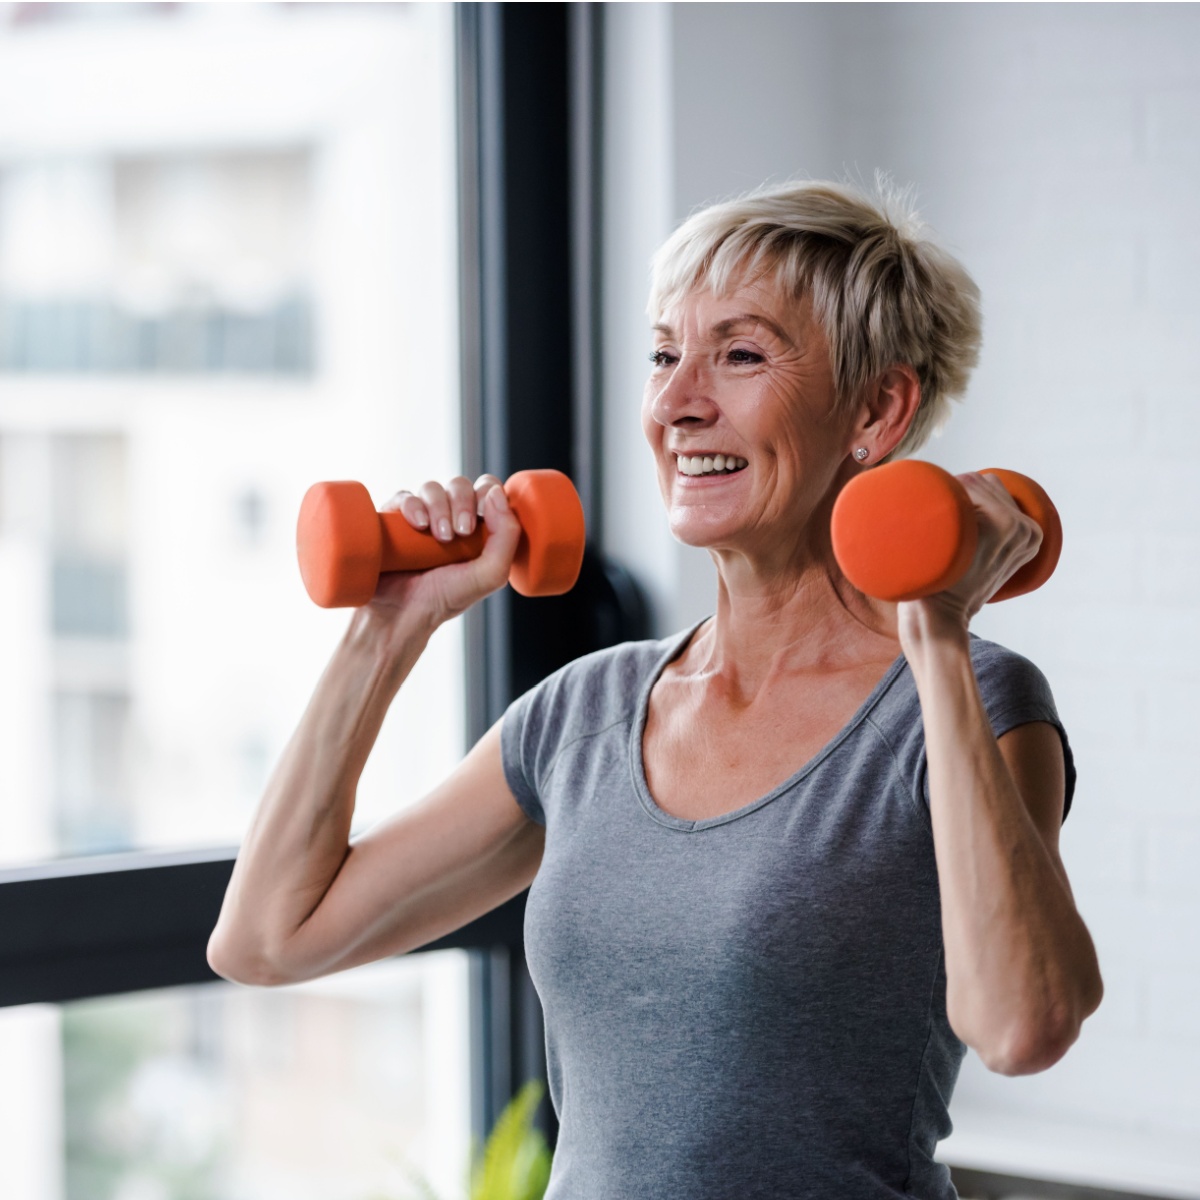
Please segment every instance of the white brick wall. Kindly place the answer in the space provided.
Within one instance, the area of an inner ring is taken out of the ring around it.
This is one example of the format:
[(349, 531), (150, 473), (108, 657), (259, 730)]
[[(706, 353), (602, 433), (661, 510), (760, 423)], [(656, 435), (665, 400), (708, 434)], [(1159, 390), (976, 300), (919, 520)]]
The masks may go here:
[[(1025, 471), (1042, 480), (1060, 507), (1067, 537), (1060, 572), (1042, 592), (982, 613), (976, 629), (1032, 657), (1051, 680), (1076, 751), (1081, 781), (1061, 843), (1078, 902), (1099, 946), (1106, 1000), (1064, 1061), (1047, 1073), (1017, 1081), (991, 1075), (971, 1056), (954, 1103), (960, 1154), (1096, 1181), (1097, 1162), (1113, 1183), (1158, 1185), (1163, 1194), (1200, 1196), (1200, 335), (1200, 9), (1191, 5), (684, 5), (657, 19), (670, 51), (670, 71), (654, 80), (671, 104), (665, 187), (675, 221), (706, 201), (787, 176), (870, 178), (877, 167), (918, 188), (924, 214), (977, 277), (984, 293), (985, 349), (969, 398), (925, 455), (956, 471), (997, 464)], [(702, 556), (673, 547), (660, 532), (646, 532), (639, 552), (658, 563), (659, 617), (664, 631), (709, 610), (712, 573)], [(645, 351), (627, 329), (608, 349), (623, 361)], [(620, 255), (621, 228), (610, 224), (608, 255)], [(630, 412), (637, 398), (609, 394)]]

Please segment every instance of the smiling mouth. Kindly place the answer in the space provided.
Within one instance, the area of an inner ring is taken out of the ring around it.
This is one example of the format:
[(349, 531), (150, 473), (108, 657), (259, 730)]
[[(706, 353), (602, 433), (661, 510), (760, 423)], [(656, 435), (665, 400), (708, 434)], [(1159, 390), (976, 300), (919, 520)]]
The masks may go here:
[(724, 475), (734, 473), (743, 469), (748, 465), (748, 460), (739, 456), (719, 454), (711, 455), (676, 456), (678, 473), (690, 476), (711, 475)]

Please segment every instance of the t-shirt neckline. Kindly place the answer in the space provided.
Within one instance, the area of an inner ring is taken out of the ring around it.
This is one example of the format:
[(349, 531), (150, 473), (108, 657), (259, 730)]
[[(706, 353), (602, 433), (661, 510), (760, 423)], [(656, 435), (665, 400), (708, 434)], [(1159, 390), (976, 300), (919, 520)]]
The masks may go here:
[(728, 823), (760, 809), (795, 786), (834, 752), (861, 724), (905, 665), (907, 659), (900, 653), (858, 709), (829, 742), (793, 774), (767, 793), (732, 811), (707, 818), (692, 820), (675, 816), (660, 808), (650, 792), (644, 764), (643, 739), (651, 691), (668, 664), (680, 655), (698, 631), (711, 617), (705, 617), (676, 637), (655, 664), (639, 693), (630, 732), (629, 755), (635, 793), (644, 811), (660, 825), (682, 832), (696, 832)]

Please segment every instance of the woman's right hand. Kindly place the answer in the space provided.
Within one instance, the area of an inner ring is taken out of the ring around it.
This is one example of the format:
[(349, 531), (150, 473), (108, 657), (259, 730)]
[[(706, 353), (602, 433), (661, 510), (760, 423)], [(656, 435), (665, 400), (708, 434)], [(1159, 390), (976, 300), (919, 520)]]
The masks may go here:
[(390, 705), (437, 625), (505, 584), (522, 531), (495, 476), (483, 476), (473, 485), (463, 477), (396, 494), (385, 508), (401, 512), (415, 528), (430, 528), (441, 543), (475, 530), (479, 512), (490, 531), (480, 558), (421, 571), (383, 573), (371, 602), (359, 607), (272, 774), (239, 854), (209, 949), (209, 964), (225, 977), (259, 985), (295, 982), (410, 950), (456, 929), (520, 892), (533, 878), (541, 858), (544, 831), (522, 812), (506, 781), (497, 724), (449, 778), (419, 803), (350, 842), (357, 783)]
[(456, 537), (472, 534), (481, 517), (489, 532), (481, 555), (475, 559), (416, 572), (382, 572), (377, 589), (369, 606), (387, 616), (399, 610), (423, 609), (438, 625), (456, 615), (506, 584), (521, 534), (521, 526), (509, 505), (499, 478), (484, 473), (473, 484), (463, 476), (454, 477), (446, 485), (428, 480), (415, 492), (400, 490), (382, 507), (386, 511), (399, 511), (415, 529), (428, 531), (440, 542), (449, 543)]

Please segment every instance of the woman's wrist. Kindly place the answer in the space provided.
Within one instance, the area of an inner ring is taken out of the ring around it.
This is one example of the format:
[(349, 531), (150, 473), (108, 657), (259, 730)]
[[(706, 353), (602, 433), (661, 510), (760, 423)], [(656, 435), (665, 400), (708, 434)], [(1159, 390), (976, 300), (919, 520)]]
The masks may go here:
[(902, 649), (915, 673), (929, 660), (947, 652), (954, 654), (969, 653), (969, 631), (966, 615), (949, 611), (945, 606), (925, 600), (900, 602), (897, 614), (898, 633)]
[(381, 610), (368, 603), (354, 611), (344, 637), (344, 645), (369, 659), (378, 669), (399, 674), (401, 680), (407, 675), (441, 623), (436, 617), (413, 606), (400, 609), (393, 607)]

